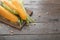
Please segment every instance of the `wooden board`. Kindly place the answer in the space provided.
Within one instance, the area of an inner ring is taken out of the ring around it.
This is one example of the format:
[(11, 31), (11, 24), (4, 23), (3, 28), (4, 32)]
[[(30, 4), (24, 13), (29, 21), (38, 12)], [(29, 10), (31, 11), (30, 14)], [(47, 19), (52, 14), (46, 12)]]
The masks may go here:
[[(10, 26), (16, 28), (20, 30), (21, 28), (22, 30), (22, 28), (26, 23), (27, 22), (23, 22), (21, 26), (19, 23), (12, 23), (6, 19), (2, 17), (0, 17), (0, 22)], [(26, 10), (28, 14), (28, 15), (32, 16), (33, 12), (30, 10), (26, 8)]]

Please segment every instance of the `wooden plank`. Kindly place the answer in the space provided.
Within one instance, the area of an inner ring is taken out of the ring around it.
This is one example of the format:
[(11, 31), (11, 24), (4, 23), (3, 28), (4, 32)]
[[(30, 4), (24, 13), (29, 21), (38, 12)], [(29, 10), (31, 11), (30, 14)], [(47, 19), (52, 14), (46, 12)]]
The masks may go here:
[[(21, 34), (19, 35), (24, 34), (34, 34), (32, 35), (37, 34), (49, 34), (60, 33), (60, 23), (58, 21), (57, 23), (55, 22), (51, 23), (32, 23), (28, 26), (25, 26), (21, 31), (10, 27), (4, 24), (0, 24), (0, 35), (6, 35), (4, 34), (10, 35), (11, 34), (16, 35), (14, 34), (18, 35)], [(1, 30), (2, 30), (2, 31), (1, 32)], [(12, 31), (14, 32), (11, 32)]]
[(19, 36), (16, 35), (14, 36), (8, 36), (0, 37), (0, 39), (9, 40), (60, 40), (60, 37), (59, 39), (60, 35), (17, 35)]
[(60, 40), (60, 35), (16, 35), (14, 36), (3, 36), (5, 37), (1, 36), (0, 35), (0, 39), (3, 40)]

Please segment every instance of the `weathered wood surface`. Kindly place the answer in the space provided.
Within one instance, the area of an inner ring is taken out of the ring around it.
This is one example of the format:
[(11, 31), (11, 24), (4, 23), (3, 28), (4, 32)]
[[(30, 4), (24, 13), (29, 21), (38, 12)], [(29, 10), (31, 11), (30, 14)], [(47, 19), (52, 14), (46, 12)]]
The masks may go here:
[[(8, 25), (2, 24), (0, 23), (1, 26), (0, 26), (0, 35), (5, 37), (1, 37), (2, 39), (5, 39), (5, 40), (20, 40), (21, 39), (21, 40), (60, 40), (60, 0), (24, 0), (24, 5), (26, 8), (28, 8), (31, 10), (35, 13), (33, 14), (32, 18), (34, 18), (35, 19), (35, 23), (32, 23), (29, 26), (26, 26), (21, 31), (20, 30), (17, 30), (6, 25)], [(13, 33), (10, 32), (12, 29)], [(11, 36), (12, 34), (13, 36)], [(13, 34), (14, 34), (14, 35)], [(14, 36), (15, 35), (15, 36)], [(19, 35), (19, 36), (18, 35)]]

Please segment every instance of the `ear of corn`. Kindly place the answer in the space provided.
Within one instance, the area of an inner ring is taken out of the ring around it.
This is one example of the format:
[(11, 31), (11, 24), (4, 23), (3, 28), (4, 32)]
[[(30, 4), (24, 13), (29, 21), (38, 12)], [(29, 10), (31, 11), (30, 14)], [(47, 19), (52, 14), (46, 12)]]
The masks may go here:
[(16, 10), (21, 18), (24, 20), (26, 20), (27, 16), (27, 15), (23, 8), (22, 7), (21, 3), (20, 5), (19, 2), (16, 0), (12, 0), (12, 4), (17, 8)]
[[(25, 9), (22, 4), (23, 3), (18, 4), (20, 3), (16, 0), (12, 0), (12, 3), (17, 7), (17, 11), (18, 11), (20, 16), (22, 19), (27, 21), (28, 22), (34, 22), (34, 20), (29, 16), (25, 10)], [(20, 10), (20, 11), (19, 12), (19, 10)]]
[(0, 15), (4, 17), (10, 21), (15, 23), (18, 22), (18, 18), (14, 15), (12, 14), (1, 6), (0, 7)]

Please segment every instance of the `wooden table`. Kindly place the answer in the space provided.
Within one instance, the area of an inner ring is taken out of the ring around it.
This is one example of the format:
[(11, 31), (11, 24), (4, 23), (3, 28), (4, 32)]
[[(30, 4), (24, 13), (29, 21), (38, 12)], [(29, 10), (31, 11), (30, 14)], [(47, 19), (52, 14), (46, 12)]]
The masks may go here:
[(35, 23), (31, 23), (29, 26), (25, 26), (21, 31), (10, 27), (4, 24), (0, 23), (0, 39), (3, 40), (60, 40), (60, 0), (24, 0), (24, 6), (29, 9), (33, 11), (34, 12), (32, 18), (36, 19), (35, 20)]

